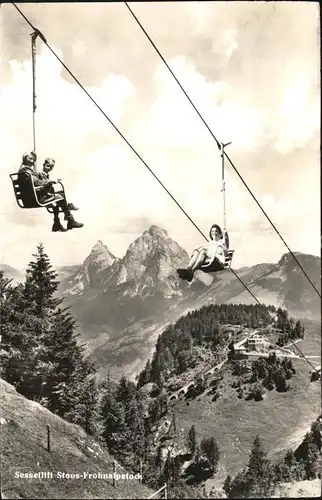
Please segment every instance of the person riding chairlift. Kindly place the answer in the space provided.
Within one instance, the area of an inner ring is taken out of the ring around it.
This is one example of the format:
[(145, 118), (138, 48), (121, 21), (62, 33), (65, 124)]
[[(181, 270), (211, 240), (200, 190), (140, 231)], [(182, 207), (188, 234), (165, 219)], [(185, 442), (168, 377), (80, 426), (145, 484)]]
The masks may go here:
[(217, 271), (224, 269), (225, 259), (225, 255), (229, 248), (229, 238), (226, 230), (222, 231), (219, 225), (213, 224), (210, 229), (209, 236), (211, 241), (202, 246), (199, 247), (193, 251), (190, 261), (185, 269), (177, 269), (177, 272), (180, 278), (191, 282), (194, 276), (194, 272), (198, 270), (203, 270), (202, 268), (206, 269), (208, 265), (212, 264)]
[[(54, 222), (52, 228), (52, 232), (62, 232), (76, 228), (81, 228), (84, 224), (76, 222), (70, 211), (79, 209), (69, 202), (68, 204), (63, 191), (55, 192), (53, 186), (56, 182), (49, 180), (49, 174), (54, 167), (55, 163), (55, 160), (48, 158), (44, 161), (42, 172), (36, 172), (34, 168), (37, 156), (35, 152), (23, 154), (22, 160), (22, 164), (18, 172), (28, 174), (32, 177), (35, 188), (41, 186), (41, 189), (37, 190), (40, 203), (45, 203), (50, 198), (54, 196), (56, 204), (53, 208)], [(59, 207), (61, 207), (67, 221), (67, 228), (64, 228), (59, 219)]]

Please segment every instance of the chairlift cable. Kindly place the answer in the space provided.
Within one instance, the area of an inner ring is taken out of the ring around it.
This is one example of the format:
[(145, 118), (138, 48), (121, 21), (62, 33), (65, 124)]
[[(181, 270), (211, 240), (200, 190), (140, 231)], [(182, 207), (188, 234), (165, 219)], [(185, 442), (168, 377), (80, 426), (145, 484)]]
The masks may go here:
[[(162, 54), (157, 47), (127, 2), (124, 2), (127, 8), (145, 35), (169, 71), (192, 106), (212, 137), (215, 141), (219, 150), (221, 149), (220, 143), (203, 117), (172, 70)], [(225, 156), (243, 184), (273, 228), (278, 235), (309, 282), (317, 294), (321, 299), (321, 294), (318, 290), (293, 252), (277, 228), (259, 202), (247, 184), (226, 152), (224, 152), (224, 156)]]
[[(36, 43), (37, 33), (33, 32), (31, 35), (31, 43), (32, 65), (32, 106), (33, 110), (32, 113), (33, 135), (33, 150), (36, 154), (36, 119), (35, 114), (36, 116)], [(34, 167), (35, 171), (37, 171), (37, 160), (35, 160)]]
[[(21, 10), (17, 7), (15, 3), (12, 4), (33, 30), (37, 32), (39, 36), (47, 47), (68, 73), (79, 86), (108, 121), (122, 138), (130, 148), (159, 183), (184, 214), (208, 243), (209, 239), (207, 237), (187, 213), (175, 198), (140, 155), (125, 137), (94, 99), (67, 66), (50, 46), (41, 32), (35, 28)], [(242, 280), (233, 269), (230, 268), (231, 271), (249, 293), (260, 306), (262, 305), (246, 284)], [(302, 352), (302, 356), (308, 361), (311, 366), (313, 366), (307, 359)], [(297, 346), (296, 347), (301, 352)]]
[(225, 192), (226, 194), (225, 183), (225, 159), (224, 152), (225, 147), (232, 143), (230, 142), (225, 144), (221, 143), (221, 148), (222, 168), (222, 183), (223, 203), (223, 228), (226, 232), (227, 227), (226, 220), (226, 199)]

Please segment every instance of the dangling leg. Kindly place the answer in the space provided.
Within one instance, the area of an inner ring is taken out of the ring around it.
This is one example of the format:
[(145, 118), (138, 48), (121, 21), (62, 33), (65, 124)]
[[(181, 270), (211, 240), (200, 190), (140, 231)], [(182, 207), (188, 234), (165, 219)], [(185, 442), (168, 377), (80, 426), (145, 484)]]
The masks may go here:
[[(194, 272), (199, 269), (200, 269), (203, 264), (204, 264), (206, 257), (206, 251), (204, 248), (197, 253), (197, 257), (198, 258), (194, 259), (194, 263), (192, 265), (190, 269)], [(188, 266), (187, 269), (189, 269)]]
[(68, 203), (67, 205), (69, 210), (71, 211), (75, 211), (79, 210), (78, 206), (77, 208), (73, 203)]
[(198, 260), (199, 252), (198, 250), (194, 250), (192, 254), (189, 262), (187, 266), (186, 267), (187, 270), (191, 270), (197, 261)]
[(71, 209), (67, 203), (65, 199), (64, 199), (60, 201), (60, 205), (65, 216), (65, 220), (67, 220), (67, 230), (70, 230), (75, 228), (79, 228), (83, 227), (83, 223), (76, 222), (71, 212), (72, 209), (76, 209), (76, 207), (75, 207)]
[(193, 253), (191, 257), (190, 261), (186, 269), (178, 269), (177, 272), (180, 278), (183, 279), (188, 280), (186, 281), (191, 282), (193, 278), (194, 274), (196, 270), (200, 269), (205, 260), (206, 256), (206, 250), (202, 248), (201, 247), (198, 251), (197, 248)]
[(52, 228), (52, 231), (55, 232), (63, 232), (67, 231), (67, 229), (63, 227), (60, 221), (59, 216), (59, 208), (56, 204), (53, 209), (54, 221)]
[[(76, 207), (73, 203), (68, 203), (66, 197), (65, 191), (63, 186), (61, 183), (62, 188), (58, 190), (56, 190), (55, 194), (61, 196), (63, 199), (61, 203), (62, 208), (67, 208), (67, 210), (72, 211), (76, 211), (80, 208)], [(65, 214), (65, 220), (68, 220), (70, 214)]]

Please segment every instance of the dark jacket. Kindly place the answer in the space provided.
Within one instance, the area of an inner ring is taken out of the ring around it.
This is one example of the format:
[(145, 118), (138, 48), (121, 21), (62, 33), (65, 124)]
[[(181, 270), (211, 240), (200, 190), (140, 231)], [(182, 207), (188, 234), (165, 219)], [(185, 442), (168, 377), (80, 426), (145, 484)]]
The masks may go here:
[(32, 177), (34, 185), (38, 187), (38, 186), (42, 186), (46, 187), (46, 186), (50, 187), (52, 185), (52, 181), (49, 180), (49, 174), (48, 174), (44, 172), (36, 172), (31, 166), (25, 165), (22, 164), (19, 170), (19, 173), (23, 173), (28, 174)]

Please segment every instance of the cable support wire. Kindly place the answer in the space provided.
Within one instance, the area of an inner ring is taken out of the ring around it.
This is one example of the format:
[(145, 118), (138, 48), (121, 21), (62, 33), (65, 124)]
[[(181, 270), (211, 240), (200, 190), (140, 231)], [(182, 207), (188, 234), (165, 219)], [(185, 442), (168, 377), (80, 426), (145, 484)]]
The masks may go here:
[[(122, 133), (95, 100), (85, 88), (73, 73), (50, 46), (41, 31), (34, 27), (27, 17), (15, 3), (12, 4), (27, 23), (38, 35), (39, 37), (62, 66), (77, 84), (84, 92), (96, 107), (103, 115), (126, 143), (133, 152), (140, 160), (158, 182), (188, 219), (207, 242), (210, 241), (181, 205), (152, 170), (142, 157), (130, 143)], [(231, 271), (249, 293), (260, 306), (262, 305), (253, 293), (237, 274), (234, 270), (230, 268)], [(306, 361), (315, 369), (308, 360)], [(306, 359), (303, 353), (300, 354)], [(218, 142), (219, 147), (220, 149), (220, 144)], [(300, 349), (296, 346), (298, 350)]]
[[(162, 54), (157, 47), (127, 2), (124, 2), (127, 8), (157, 53), (167, 68), (197, 114), (215, 141), (219, 151), (221, 148), (221, 144), (205, 120), (172, 70)], [(262, 212), (282, 241), (311, 285), (321, 299), (321, 294), (318, 290), (293, 252), (277, 228), (259, 202), (247, 184), (226, 152), (224, 151), (224, 155), (247, 190)]]

